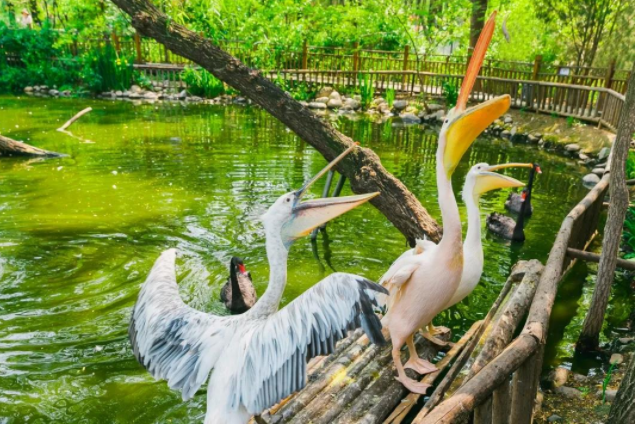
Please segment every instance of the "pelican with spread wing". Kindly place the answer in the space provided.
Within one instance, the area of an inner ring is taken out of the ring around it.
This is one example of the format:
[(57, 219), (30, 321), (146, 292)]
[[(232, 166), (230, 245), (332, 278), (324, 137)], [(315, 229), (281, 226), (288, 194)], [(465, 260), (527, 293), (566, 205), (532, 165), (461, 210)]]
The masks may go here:
[(345, 337), (347, 331), (362, 327), (372, 343), (384, 343), (379, 320), (373, 311), (378, 295), (387, 292), (384, 288), (360, 276), (342, 273), (331, 274), (283, 308), (278, 310), (287, 280), (288, 249), (295, 240), (310, 233), (316, 227), (364, 203), (380, 193), (376, 193), (334, 198), (323, 198), (301, 202), (302, 197), (313, 183), (336, 164), (356, 146), (351, 146), (300, 189), (281, 196), (262, 217), (266, 235), (266, 247), (270, 268), (270, 280), (265, 293), (250, 310), (238, 316), (217, 316), (190, 308), (180, 299), (175, 272), (176, 249), (165, 250), (156, 262), (141, 290), (133, 311), (129, 334), (136, 358), (156, 379), (166, 379), (170, 388), (181, 390), (183, 399), (190, 399), (208, 379), (206, 424), (245, 424), (251, 418), (306, 385), (306, 363), (310, 358), (331, 353), (337, 341)]
[(433, 317), (446, 307), (459, 286), (464, 266), (461, 222), (457, 204), (452, 188), (451, 177), (463, 155), (478, 135), (509, 108), (511, 98), (507, 95), (494, 98), (471, 108), (467, 108), (467, 101), (475, 82), (493, 34), (495, 23), (495, 12), (485, 25), (477, 43), (461, 87), (456, 107), (449, 111), (440, 131), (436, 159), (436, 173), (439, 204), (443, 222), (443, 236), (438, 245), (428, 242), (421, 254), (405, 256), (398, 266), (392, 266), (382, 280), (390, 292), (388, 303), (388, 312), (383, 322), (389, 330), (393, 346), (392, 356), (398, 373), (397, 379), (409, 390), (424, 395), (429, 385), (407, 377), (400, 359), (400, 349), (406, 343), (411, 356), (405, 366), (423, 374), (436, 371), (436, 366), (418, 357), (413, 340), (416, 331), (430, 323)]

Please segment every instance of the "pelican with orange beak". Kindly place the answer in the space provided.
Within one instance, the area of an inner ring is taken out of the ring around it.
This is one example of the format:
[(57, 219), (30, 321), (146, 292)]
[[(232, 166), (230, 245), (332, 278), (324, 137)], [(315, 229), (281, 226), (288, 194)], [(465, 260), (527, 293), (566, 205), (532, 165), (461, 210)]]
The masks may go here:
[(287, 280), (288, 251), (295, 240), (310, 233), (313, 229), (375, 197), (378, 193), (303, 201), (303, 197), (314, 182), (337, 164), (343, 157), (354, 149), (353, 144), (300, 189), (281, 195), (262, 217), (266, 236), (266, 249), (270, 267), (270, 279), (265, 293), (251, 309), (241, 315), (219, 316), (198, 311), (186, 305), (180, 298), (175, 273), (175, 249), (167, 250), (159, 257), (142, 287), (133, 310), (129, 333), (135, 357), (155, 378), (166, 379), (170, 388), (181, 390), (183, 399), (190, 399), (208, 379), (206, 424), (246, 424), (252, 415), (259, 413), (306, 385), (306, 362), (314, 356), (332, 354), (336, 342), (345, 336), (347, 331), (362, 327), (372, 343), (385, 343), (381, 330), (381, 323), (373, 311), (380, 293), (387, 293), (386, 289), (360, 276), (342, 273), (331, 274), (283, 308), (278, 310)]
[(437, 245), (431, 243), (422, 254), (401, 256), (398, 264), (391, 265), (390, 274), (382, 276), (382, 284), (391, 292), (387, 301), (388, 311), (383, 323), (389, 330), (393, 346), (392, 355), (398, 374), (397, 379), (412, 392), (424, 394), (430, 385), (407, 378), (400, 358), (400, 349), (406, 343), (411, 356), (404, 366), (424, 375), (437, 370), (433, 364), (418, 357), (413, 338), (418, 329), (426, 326), (449, 303), (460, 284), (464, 266), (461, 221), (451, 182), (452, 175), (462, 157), (478, 135), (509, 108), (510, 99), (508, 95), (497, 97), (476, 106), (467, 108), (468, 98), (476, 80), (494, 31), (496, 11), (483, 28), (462, 84), (456, 106), (449, 111), (440, 131), (436, 159), (436, 173), (439, 204), (443, 222), (443, 237)]

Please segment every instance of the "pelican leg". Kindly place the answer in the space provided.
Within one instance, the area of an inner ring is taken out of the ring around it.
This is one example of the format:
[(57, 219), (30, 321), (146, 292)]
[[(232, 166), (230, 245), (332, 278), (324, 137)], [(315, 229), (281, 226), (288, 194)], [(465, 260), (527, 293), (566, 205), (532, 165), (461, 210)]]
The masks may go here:
[(406, 341), (409, 350), (410, 356), (404, 367), (411, 369), (422, 375), (438, 371), (435, 365), (426, 360), (419, 358), (416, 348), (414, 344), (414, 337), (412, 334)]
[(405, 372), (403, 365), (401, 363), (401, 359), (400, 348), (403, 344), (403, 339), (400, 344), (393, 340), (393, 344), (392, 355), (395, 366), (397, 370), (398, 375), (395, 379), (405, 386), (405, 388), (414, 393), (421, 394), (425, 394), (430, 385), (425, 383), (419, 382), (408, 377)]

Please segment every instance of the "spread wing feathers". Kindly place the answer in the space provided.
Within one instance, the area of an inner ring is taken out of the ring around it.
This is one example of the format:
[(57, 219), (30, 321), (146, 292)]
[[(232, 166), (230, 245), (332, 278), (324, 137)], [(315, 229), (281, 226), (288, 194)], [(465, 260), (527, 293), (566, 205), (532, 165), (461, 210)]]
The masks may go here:
[(408, 281), (413, 273), (420, 267), (418, 262), (404, 264), (396, 270), (392, 276), (386, 282), (387, 285), (390, 284), (394, 285), (395, 287), (399, 287)]
[(182, 396), (184, 400), (191, 398), (206, 380), (219, 356), (223, 347), (222, 338), (233, 322), (232, 317), (218, 317), (198, 311), (186, 305), (180, 297), (175, 274), (175, 248), (164, 252), (157, 260), (141, 289), (138, 300), (133, 310), (129, 333), (135, 357), (155, 378), (167, 380), (170, 388), (182, 390)]
[(243, 368), (239, 380), (239, 389), (233, 404), (242, 403), (250, 413), (258, 413), (306, 385), (306, 362), (315, 356), (333, 353), (337, 341), (346, 336), (346, 331), (362, 327), (372, 343), (380, 344), (385, 343), (381, 330), (381, 323), (373, 311), (373, 306), (377, 306), (377, 294), (388, 293), (384, 288), (359, 276), (341, 273), (334, 273), (301, 295), (284, 308), (268, 319), (253, 333), (245, 347), (246, 355)]

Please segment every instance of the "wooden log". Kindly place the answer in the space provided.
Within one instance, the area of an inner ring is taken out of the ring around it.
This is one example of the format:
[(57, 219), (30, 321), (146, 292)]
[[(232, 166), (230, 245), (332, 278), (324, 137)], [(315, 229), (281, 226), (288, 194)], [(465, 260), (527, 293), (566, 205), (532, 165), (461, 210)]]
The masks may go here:
[(473, 419), (474, 424), (492, 424), (493, 420), (492, 411), (492, 396), (485, 398), (485, 401), (474, 410), (474, 421)]
[(492, 399), (492, 424), (510, 424), (511, 399), (511, 393), (509, 381), (505, 381), (493, 392)]
[(531, 396), (532, 388), (534, 383), (536, 359), (536, 352), (522, 364), (513, 376), (512, 387), (513, 385), (512, 394), (511, 415), (510, 419), (513, 424), (530, 424), (532, 420), (534, 400), (535, 396)]
[[(567, 255), (573, 258), (580, 259), (591, 262), (599, 263), (601, 256), (595, 253), (579, 250), (578, 249), (568, 248), (567, 251)], [(628, 270), (635, 271), (635, 261), (626, 260), (617, 258), (616, 262), (616, 266), (623, 269)]]
[[(432, 384), (438, 376), (450, 363), (454, 359), (462, 352), (464, 347), (470, 341), (481, 326), (483, 321), (476, 321), (458, 342), (454, 344), (443, 359), (436, 364), (439, 371), (431, 374), (427, 374), (421, 381), (427, 384)], [(422, 396), (422, 395), (414, 393), (410, 393), (398, 405), (384, 422), (384, 424), (400, 424)]]
[(67, 155), (38, 148), (22, 142), (14, 140), (8, 137), (0, 135), (0, 157), (5, 156), (17, 156), (40, 157), (64, 157)]
[(67, 130), (67, 128), (84, 115), (92, 111), (92, 107), (88, 107), (79, 112), (70, 119), (63, 125), (59, 128), (58, 127), (57, 131), (63, 132)]

